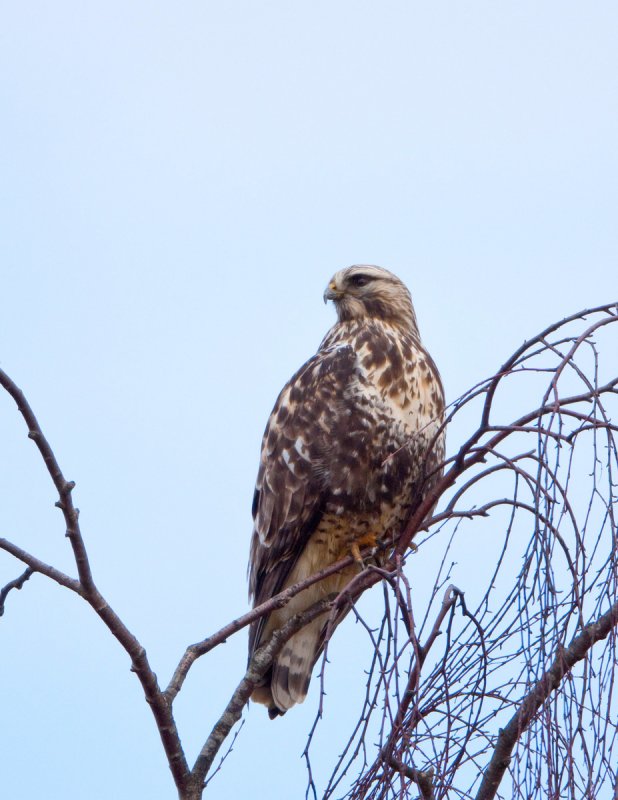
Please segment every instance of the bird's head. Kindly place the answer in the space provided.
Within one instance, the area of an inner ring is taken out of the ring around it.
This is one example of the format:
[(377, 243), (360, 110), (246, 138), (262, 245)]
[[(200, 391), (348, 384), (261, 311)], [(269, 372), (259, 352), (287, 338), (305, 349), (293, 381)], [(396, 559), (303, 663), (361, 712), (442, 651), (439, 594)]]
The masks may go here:
[(375, 318), (410, 329), (418, 335), (417, 322), (409, 291), (402, 281), (395, 275), (383, 268), (371, 265), (355, 265), (339, 271), (332, 277), (324, 293), (324, 301), (333, 300), (340, 322)]

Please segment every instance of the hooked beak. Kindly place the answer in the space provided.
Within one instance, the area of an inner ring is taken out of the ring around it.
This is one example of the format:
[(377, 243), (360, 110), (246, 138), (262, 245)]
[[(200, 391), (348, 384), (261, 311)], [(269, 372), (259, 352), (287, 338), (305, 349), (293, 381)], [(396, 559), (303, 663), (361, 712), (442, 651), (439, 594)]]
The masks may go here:
[(340, 298), (343, 292), (338, 291), (334, 282), (330, 282), (323, 295), (324, 303), (327, 303), (328, 300), (336, 300)]

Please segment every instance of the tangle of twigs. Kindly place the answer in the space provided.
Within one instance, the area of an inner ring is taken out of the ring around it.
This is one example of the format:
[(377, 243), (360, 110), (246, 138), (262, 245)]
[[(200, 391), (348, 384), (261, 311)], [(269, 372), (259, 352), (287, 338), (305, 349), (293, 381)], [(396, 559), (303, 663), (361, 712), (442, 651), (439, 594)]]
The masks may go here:
[[(333, 619), (352, 603), (351, 617), (361, 624), (368, 638), (366, 685), (358, 719), (320, 790), (312, 769), (311, 748), (323, 715), (324, 693), (304, 752), (309, 774), (308, 796), (372, 800), (421, 796), (424, 800), (454, 797), (488, 800), (495, 797), (608, 797), (618, 783), (618, 710), (614, 688), (618, 615), (618, 574), (616, 510), (618, 376), (614, 359), (606, 365), (601, 357), (606, 345), (610, 353), (618, 353), (618, 307), (614, 304), (583, 311), (555, 324), (522, 345), (493, 376), (472, 389), (449, 408), (450, 437), (469, 431), (412, 515), (389, 559), (358, 574), (340, 596), (328, 597), (293, 618), (256, 652), (206, 739), (193, 767), (187, 763), (175, 722), (173, 704), (194, 662), (261, 616), (281, 607), (303, 588), (353, 563), (349, 556), (240, 617), (184, 651), (166, 689), (161, 689), (144, 649), (97, 588), (72, 496), (75, 483), (66, 480), (27, 400), (12, 380), (0, 369), (0, 384), (14, 399), (55, 486), (78, 576), (69, 576), (4, 538), (0, 548), (26, 565), (27, 570), (0, 590), (0, 614), (9, 591), (20, 588), (33, 573), (41, 574), (84, 598), (127, 653), (148, 701), (181, 800), (199, 800), (209, 775), (217, 772), (236, 740), (233, 732), (252, 691), (286, 640), (311, 619), (328, 611)], [(377, 582), (384, 586), (384, 613), (375, 624), (362, 616), (356, 601)], [(413, 538), (420, 549), (419, 559), (436, 561), (433, 583), (421, 592), (409, 555)], [(217, 755), (230, 734), (232, 743), (216, 768)], [(454, 562), (468, 558), (473, 567), (463, 570)], [(319, 677), (323, 689), (326, 650)]]

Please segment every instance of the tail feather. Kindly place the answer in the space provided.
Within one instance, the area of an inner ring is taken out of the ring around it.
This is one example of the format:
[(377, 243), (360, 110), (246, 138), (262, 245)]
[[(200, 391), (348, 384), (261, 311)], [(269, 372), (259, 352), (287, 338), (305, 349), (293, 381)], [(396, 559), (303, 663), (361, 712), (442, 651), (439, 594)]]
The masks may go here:
[(319, 651), (320, 633), (324, 621), (316, 620), (294, 635), (286, 644), (273, 665), (271, 688), (274, 703), (283, 713), (297, 703), (302, 703), (306, 697), (314, 664)]

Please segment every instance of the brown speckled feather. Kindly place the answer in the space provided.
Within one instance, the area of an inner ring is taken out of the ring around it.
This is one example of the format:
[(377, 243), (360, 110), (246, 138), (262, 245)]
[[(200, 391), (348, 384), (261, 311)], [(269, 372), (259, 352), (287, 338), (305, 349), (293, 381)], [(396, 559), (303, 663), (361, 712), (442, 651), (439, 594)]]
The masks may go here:
[[(370, 534), (381, 540), (396, 537), (427, 486), (426, 476), (433, 473), (434, 481), (444, 453), (444, 438), (441, 434), (429, 452), (443, 417), (443, 392), (436, 366), (421, 345), (412, 304), (407, 289), (394, 275), (378, 267), (356, 266), (335, 274), (325, 296), (335, 301), (339, 318), (314, 355), (285, 385), (272, 412), (264, 435), (253, 507), (254, 522), (249, 569), (250, 593), (255, 605), (349, 553), (353, 543)], [(312, 669), (323, 644), (324, 618), (319, 618), (290, 639), (278, 657), (263, 686), (256, 688), (252, 699), (265, 703), (274, 717), (305, 698)], [(332, 591), (340, 591), (357, 571), (355, 567), (313, 586), (296, 596), (286, 607), (255, 623), (250, 630), (250, 654), (291, 616)]]
[[(318, 352), (297, 372), (283, 389), (271, 414), (263, 439), (261, 457), (253, 503), (254, 531), (251, 545), (249, 590), (256, 606), (281, 591), (287, 576), (322, 516), (325, 500), (328, 493), (334, 440), (331, 432), (341, 387), (351, 382), (357, 359), (351, 347), (345, 345)], [(250, 630), (250, 651), (263, 624), (263, 620)]]

